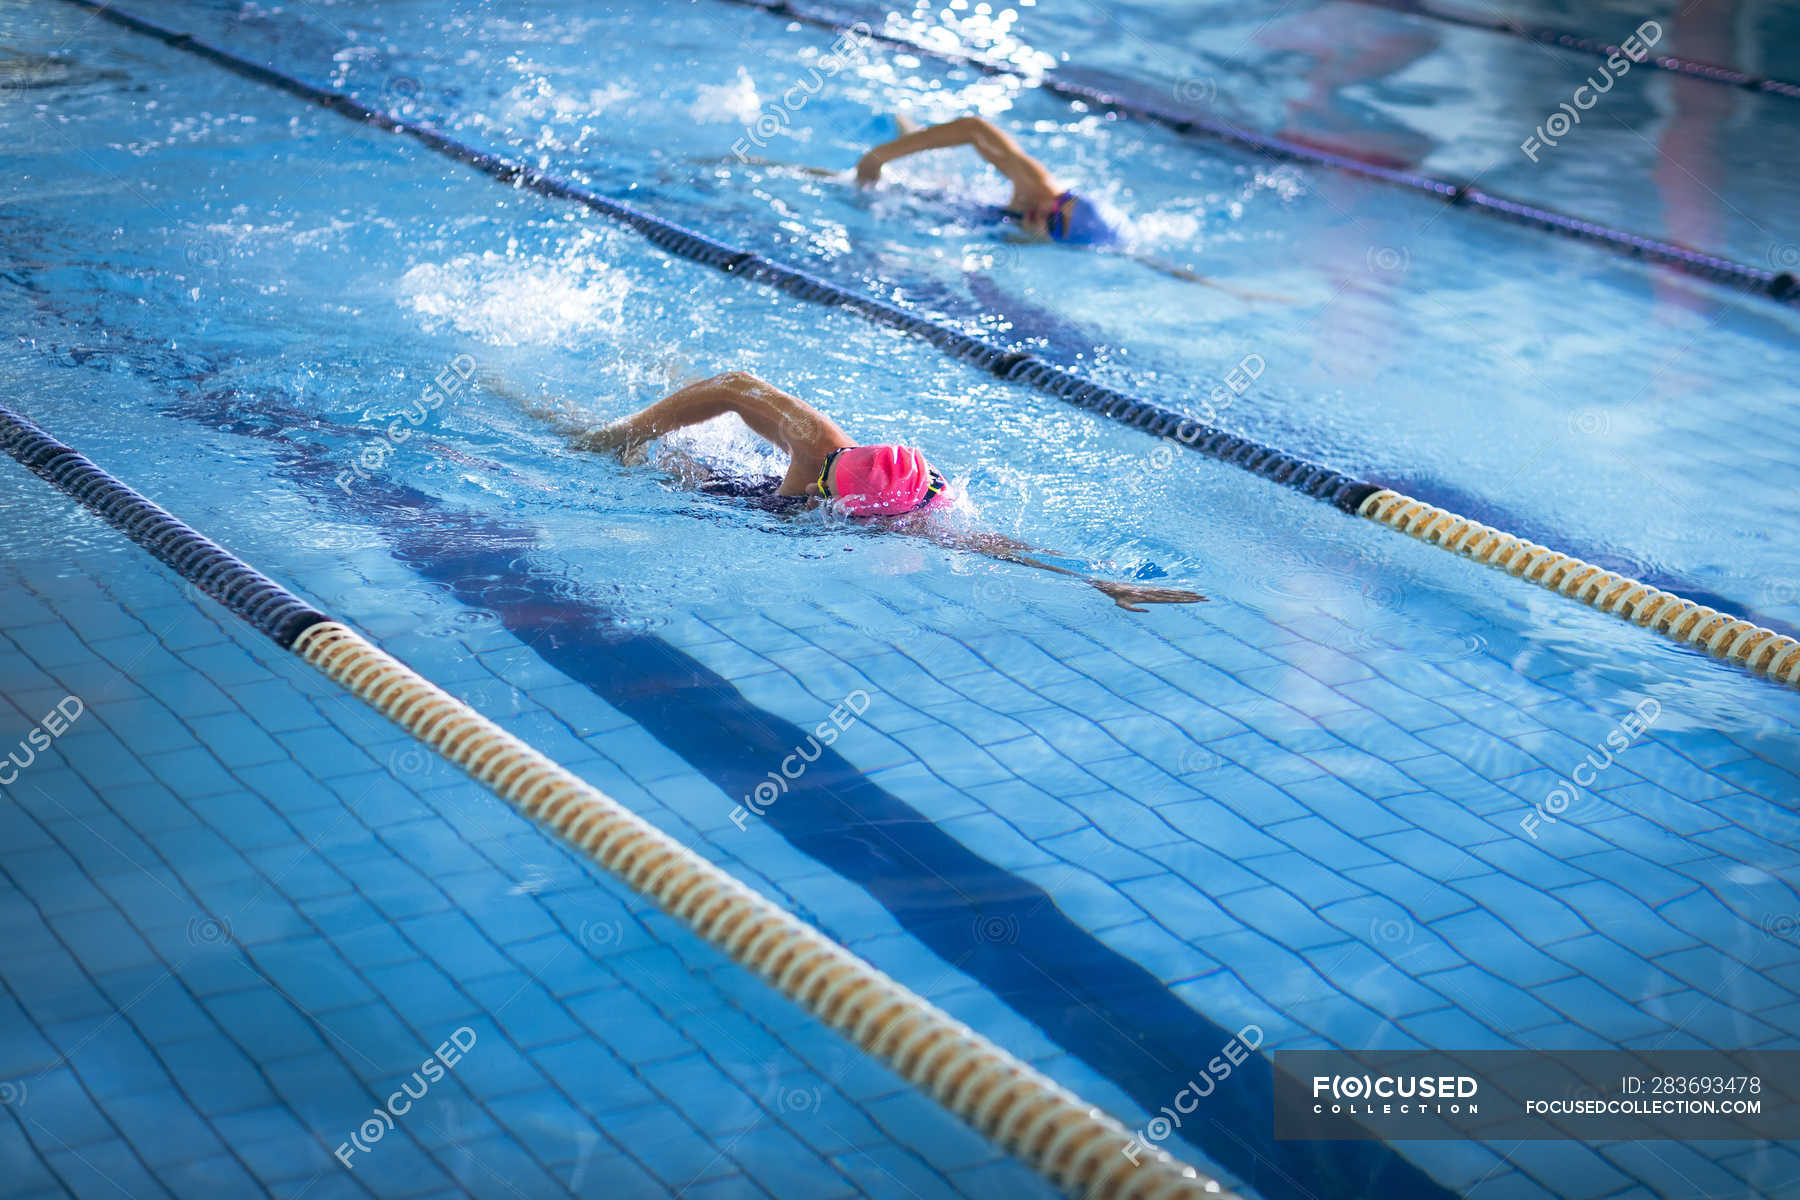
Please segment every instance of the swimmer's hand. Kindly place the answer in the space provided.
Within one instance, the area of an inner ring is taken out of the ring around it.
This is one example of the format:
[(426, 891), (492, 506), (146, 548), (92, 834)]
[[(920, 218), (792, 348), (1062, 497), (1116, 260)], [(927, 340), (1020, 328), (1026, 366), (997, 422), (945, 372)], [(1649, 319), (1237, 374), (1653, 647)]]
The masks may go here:
[(841, 179), (843, 173), (841, 169), (833, 169), (793, 163), (750, 155), (734, 155), (722, 157), (703, 156), (690, 158), (690, 162), (710, 164), (720, 163), (729, 164), (735, 162), (748, 166), (783, 171), (795, 172), (821, 178)]
[(1139, 612), (1146, 611), (1138, 605), (1149, 604), (1181, 604), (1207, 601), (1207, 597), (1197, 593), (1179, 589), (1149, 586), (1098, 579), (1089, 579), (1089, 583), (1104, 594), (1112, 598), (1118, 607), (1128, 611)]
[(868, 186), (878, 182), (884, 163), (877, 148), (864, 154), (857, 164), (855, 174), (857, 185)]
[(578, 405), (563, 397), (545, 394), (532, 394), (515, 387), (497, 372), (490, 370), (477, 375), (478, 380), (491, 393), (514, 402), (525, 414), (548, 422), (556, 434), (574, 439), (590, 433), (596, 428), (593, 415)]
[(1076, 571), (1036, 557), (1033, 547), (1001, 534), (990, 532), (961, 532), (932, 528), (923, 534), (944, 545), (985, 555), (998, 560), (1035, 568), (1078, 579), (1112, 598), (1117, 606), (1128, 611), (1141, 612), (1143, 604), (1183, 604), (1207, 601), (1207, 596), (1185, 590), (1121, 582), (1085, 576)]
[(1218, 282), (1187, 268), (1142, 255), (1132, 253), (1131, 258), (1138, 263), (1168, 276), (1185, 281), (1219, 289), (1245, 301), (1267, 301), (1291, 304), (1295, 302), (1291, 297), (1238, 288)]

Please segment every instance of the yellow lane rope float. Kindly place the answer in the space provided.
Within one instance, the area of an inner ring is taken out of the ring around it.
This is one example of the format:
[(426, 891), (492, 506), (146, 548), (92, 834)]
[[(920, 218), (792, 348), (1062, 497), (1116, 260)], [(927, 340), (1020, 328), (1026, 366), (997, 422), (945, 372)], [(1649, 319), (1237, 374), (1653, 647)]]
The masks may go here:
[(1232, 1195), (1216, 1182), (1157, 1148), (1148, 1152), (1123, 1125), (918, 996), (434, 685), (342, 624), (328, 621), (308, 627), (293, 643), (294, 652), (527, 816), (544, 826), (800, 1005), (1070, 1195), (1118, 1200), (1165, 1200)]
[(1367, 497), (1358, 508), (1358, 514), (1425, 542), (1467, 557), (1710, 653), (1719, 658), (1781, 682), (1800, 686), (1800, 641), (1584, 561), (1384, 488)]

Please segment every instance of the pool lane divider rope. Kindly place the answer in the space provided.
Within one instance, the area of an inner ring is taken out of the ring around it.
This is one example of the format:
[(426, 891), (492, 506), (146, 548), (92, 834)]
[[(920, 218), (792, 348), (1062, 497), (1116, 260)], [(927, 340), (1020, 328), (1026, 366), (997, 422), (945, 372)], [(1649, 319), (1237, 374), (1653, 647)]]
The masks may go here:
[(238, 74), (378, 128), (400, 132), (505, 184), (576, 202), (634, 230), (670, 254), (776, 288), (799, 299), (845, 310), (925, 341), (1004, 380), (1028, 386), (1074, 406), (1177, 443), (1413, 537), (1483, 563), (1791, 686), (1800, 686), (1800, 642), (1753, 623), (1596, 566), (1128, 394), (1094, 383), (1025, 352), (1006, 349), (873, 297), (854, 292), (791, 267), (710, 238), (537, 169), (469, 145), (416, 122), (376, 110), (342, 93), (323, 89), (93, 0), (64, 0), (116, 24), (214, 62)]
[[(1366, 6), (1483, 31), (1516, 37), (1557, 48), (1604, 58), (1624, 53), (1622, 48), (1604, 40), (1553, 28), (1444, 8), (1414, 0), (1352, 0)], [(1733, 67), (1718, 65), (1668, 54), (1659, 54), (1633, 61), (1633, 67), (1641, 66), (1728, 86), (1793, 99), (1800, 99), (1800, 84), (1752, 74)]]
[(1358, 515), (1569, 597), (1780, 682), (1800, 687), (1800, 641), (1715, 609), (1384, 488), (1363, 500)]
[[(1568, 238), (1787, 304), (1800, 304), (1800, 279), (1793, 271), (1765, 269), (1482, 190), (1473, 184), (1402, 170), (1206, 118), (1191, 111), (1164, 108), (1073, 79), (1054, 69), (1031, 69), (983, 55), (952, 50), (889, 31), (873, 31), (863, 22), (856, 31), (886, 44), (972, 68), (988, 75), (1015, 77), (1054, 94), (1103, 109), (1152, 121), (1182, 135), (1221, 141), (1275, 159), (1322, 166), (1438, 198), (1454, 206)], [(793, 21), (843, 33), (853, 28), (840, 15), (779, 0), (723, 0)], [(86, 5), (91, 0), (69, 0)]]
[(337, 621), (332, 620), (32, 423), (0, 404), (0, 449), (134, 541), (285, 650), (290, 651), (644, 897), (925, 1093), (1069, 1195), (1106, 1200), (1177, 1200), (1229, 1197), (1222, 1185), (1156, 1147), (1147, 1149), (1122, 1125), (730, 875)]

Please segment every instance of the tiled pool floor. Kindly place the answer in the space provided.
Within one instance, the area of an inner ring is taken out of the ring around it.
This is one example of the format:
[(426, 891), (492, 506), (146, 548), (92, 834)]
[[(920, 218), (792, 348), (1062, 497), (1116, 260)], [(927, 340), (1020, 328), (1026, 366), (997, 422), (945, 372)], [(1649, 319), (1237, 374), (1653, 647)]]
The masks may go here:
[[(91, 522), (10, 466), (1, 485), (10, 511), (30, 505), (34, 527), (62, 526), (44, 553), (0, 559), (0, 689), (9, 739), (72, 694), (85, 706), (66, 733), (21, 773), (0, 807), (0, 1079), (7, 1081), (0, 1158), (6, 1196), (419, 1195), (966, 1196), (1046, 1194), (1035, 1178), (621, 888), (596, 875), (499, 803), (185, 588), (123, 540), (96, 535)], [(475, 1038), (465, 1057), (347, 1171), (332, 1156), (376, 1106), (459, 1028)], [(599, 744), (620, 725), (590, 701), (568, 720), (479, 669), (452, 684), (533, 737), (553, 726)], [(604, 786), (653, 818), (671, 816), (646, 790), (609, 768)], [(593, 750), (574, 766), (595, 778), (607, 765)], [(656, 784), (679, 787), (677, 763)]]
[[(0, 296), (19, 335), (0, 365), (25, 412), (564, 764), (1081, 1094), (1139, 1126), (1239, 1027), (1257, 1025), (1266, 1050), (1322, 1046), (1737, 1047), (1800, 1046), (1800, 697), (1562, 601), (1205, 461), (1146, 471), (1151, 447), (857, 325), (664, 259), (621, 232), (602, 255), (632, 319), (506, 348), (480, 330), (428, 327), (399, 281), (493, 255), (522, 233), (531, 270), (568, 257), (560, 207), (490, 188), (418, 150), (109, 33), (95, 44), (151, 93), (105, 87), (36, 106), (15, 150), (55, 186), (12, 210), (48, 251)], [(0, 755), (70, 696), (83, 710), (0, 799), (0, 1189), (11, 1195), (219, 1195), (976, 1196), (1045, 1194), (1037, 1180), (370, 714), (249, 633), (17, 468), (0, 462)], [(964, 449), (992, 515), (1013, 482), (1057, 498), (1026, 510), (1044, 538), (1093, 550), (1140, 538), (1218, 594), (1206, 607), (1134, 617), (1068, 605), (1066, 584), (863, 540), (855, 563), (817, 549), (803, 588), (750, 568), (817, 534), (694, 520), (699, 504), (572, 467), (500, 404), (473, 399), (354, 497), (331, 482), (410, 379), (470, 346), (525, 371), (559, 356), (598, 363), (582, 386), (615, 388), (606, 369), (649, 347), (724, 369), (749, 345), (839, 388), (847, 415), (882, 431), (908, 420)], [(1377, 1148), (1480, 1200), (1800, 1195), (1800, 1159), (1788, 1145), (1429, 1144)], [(759, 818), (733, 812), (778, 756), (856, 691), (869, 703), (821, 766)], [(333, 1155), (432, 1049), (466, 1028), (475, 1043), (417, 1106), (347, 1168)], [(711, 601), (666, 612), (677, 581), (622, 600), (614, 582), (668, 546), (715, 548)], [(1647, 701), (1658, 716), (1554, 821), (1524, 822)], [(1679, 413), (1655, 443), (1700, 502), (1691, 398), (1669, 379)], [(1252, 1104), (1174, 1148), (1262, 1156)], [(1751, 560), (1722, 574), (1773, 597), (1775, 540), (1749, 538)], [(1676, 540), (1673, 557), (1718, 579), (1725, 554), (1704, 527)], [(228, 18), (237, 35), (338, 50), (285, 24)], [(558, 276), (546, 270), (485, 293), (476, 271), (468, 295), (499, 309)], [(1506, 496), (1534, 490), (1530, 479), (1472, 481), (1452, 455), (1444, 479)], [(1610, 345), (1614, 307), (1591, 306), (1575, 339)], [(1317, 423), (1245, 404), (1247, 429)], [(88, 31), (70, 8), (46, 47)], [(1595, 522), (1640, 511), (1591, 503)], [(1750, 357), (1715, 349), (1707, 370)]]
[[(1031, 1177), (486, 796), (234, 623), (16, 469), (7, 472), (8, 503), (32, 514), (37, 544), (5, 560), (0, 677), (20, 736), (68, 695), (85, 705), (72, 727), (9, 788), (3, 856), (8, 943), (3, 1078), (18, 1082), (4, 1154), (33, 1192), (264, 1187), (283, 1195), (384, 1194), (557, 1192), (602, 1177), (628, 1195), (698, 1184), (686, 1194), (1026, 1194)], [(1653, 1047), (1792, 1045), (1800, 1020), (1800, 948), (1778, 936), (1793, 902), (1794, 742), (1777, 730), (1710, 731), (1677, 725), (1620, 755), (1578, 807), (1530, 839), (1518, 821), (1618, 719), (1480, 656), (1370, 667), (1297, 618), (1289, 628), (1220, 608), (1210, 616), (1243, 639), (1236, 659), (1200, 661), (1148, 623), (1076, 631), (1039, 619), (962, 643), (922, 633), (899, 648), (857, 639), (854, 597), (817, 603), (812, 621), (702, 610), (663, 636), (765, 710), (806, 723), (854, 687), (876, 699), (835, 749), (993, 867), (1041, 886), (1076, 923), (1222, 1027), (1261, 1026), (1270, 1046)], [(887, 910), (756, 821), (733, 822), (734, 799), (504, 629), (485, 625), (454, 640), (396, 631), (382, 641), (475, 704), (922, 992), (1129, 1120), (1141, 1106), (917, 941)], [(1689, 1179), (1712, 1195), (1777, 1195), (1800, 1180), (1800, 1159), (1784, 1146), (1524, 1144), (1505, 1154), (1443, 1142), (1406, 1149), (1444, 1184), (1484, 1196), (1678, 1194)], [(346, 1172), (331, 1153), (434, 1045), (466, 1026), (477, 1046), (398, 1131)], [(382, 555), (358, 557), (359, 585), (408, 586), (406, 572)], [(1317, 727), (1295, 739), (1295, 709)]]

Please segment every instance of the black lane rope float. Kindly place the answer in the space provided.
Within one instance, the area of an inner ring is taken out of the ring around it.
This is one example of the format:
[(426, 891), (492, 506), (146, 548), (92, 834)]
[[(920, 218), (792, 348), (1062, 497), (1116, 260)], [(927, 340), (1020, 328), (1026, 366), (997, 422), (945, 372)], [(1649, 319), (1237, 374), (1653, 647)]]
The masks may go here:
[(872, 30), (867, 23), (847, 24), (840, 15), (780, 0), (723, 0), (793, 21), (843, 33), (854, 31), (876, 41), (979, 70), (986, 74), (1016, 77), (1052, 93), (1104, 109), (1150, 120), (1183, 135), (1222, 141), (1276, 159), (1313, 164), (1430, 195), (1456, 206), (1601, 247), (1616, 253), (1789, 304), (1800, 304), (1800, 277), (1790, 270), (1769, 270), (1483, 190), (1470, 183), (1401, 170), (1213, 120), (1190, 111), (1160, 107), (1071, 78), (1053, 69), (1030, 69), (979, 54), (945, 49), (897, 33)]
[(690, 929), (1064, 1191), (1095, 1200), (1231, 1200), (1232, 1192), (1159, 1148), (1146, 1146), (1129, 1156), (1135, 1137), (1121, 1123), (933, 1005), (376, 647), (352, 629), (326, 616), (31, 422), (0, 404), (0, 449), (108, 523), (265, 635), (331, 679)]
[(422, 124), (374, 109), (343, 93), (320, 88), (175, 31), (90, 0), (64, 0), (116, 24), (214, 62), (231, 71), (372, 126), (406, 135), (503, 183), (575, 202), (635, 230), (667, 253), (776, 288), (799, 299), (845, 310), (932, 344), (951, 357), (977, 365), (1000, 379), (1028, 386), (1074, 406), (1171, 441), (1424, 541), (1499, 569), (1783, 682), (1800, 687), (1800, 641), (1753, 623), (1394, 491), (1295, 456), (1143, 399), (1094, 383), (1025, 352), (1010, 350), (755, 254), (707, 237), (524, 164), (468, 145)]
[(286, 651), (310, 628), (329, 619), (274, 582), (125, 485), (73, 449), (53, 439), (36, 426), (0, 404), (0, 449), (108, 522)]
[[(1435, 6), (1418, 0), (1352, 0), (1363, 5), (1455, 25), (1521, 38), (1548, 46), (1604, 58), (1624, 54), (1621, 46), (1564, 30)], [(1749, 73), (1734, 67), (1717, 65), (1670, 54), (1654, 54), (1633, 62), (1633, 67), (1646, 67), (1746, 90), (1800, 100), (1800, 84)]]

